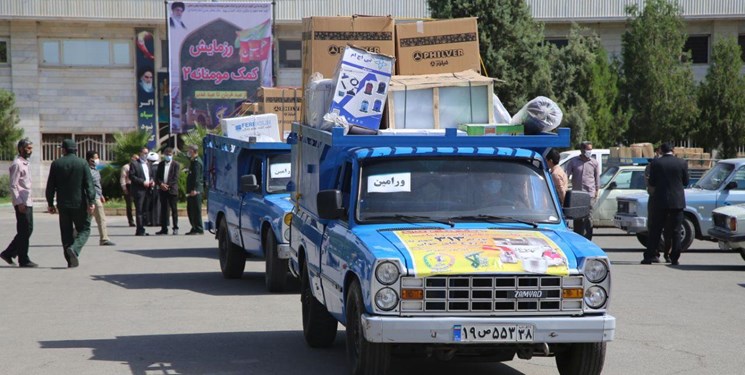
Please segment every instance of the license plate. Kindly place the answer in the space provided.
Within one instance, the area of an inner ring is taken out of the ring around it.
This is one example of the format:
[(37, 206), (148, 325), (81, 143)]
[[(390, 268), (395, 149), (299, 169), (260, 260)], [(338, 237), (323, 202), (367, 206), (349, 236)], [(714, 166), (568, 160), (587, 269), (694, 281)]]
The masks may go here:
[(453, 338), (455, 342), (534, 342), (534, 325), (502, 324), (488, 325), (478, 324), (476, 325), (453, 325)]

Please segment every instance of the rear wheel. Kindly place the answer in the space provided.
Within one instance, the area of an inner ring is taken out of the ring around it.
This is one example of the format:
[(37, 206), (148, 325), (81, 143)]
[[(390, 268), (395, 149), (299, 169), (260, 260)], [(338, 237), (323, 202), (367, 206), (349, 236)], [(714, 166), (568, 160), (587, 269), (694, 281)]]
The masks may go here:
[[(685, 251), (689, 249), (692, 243), (695, 238), (695, 226), (689, 218), (685, 217), (682, 223), (681, 230), (681, 251)], [(648, 232), (636, 234), (637, 239), (644, 248), (647, 246)], [(658, 251), (663, 253), (667, 253), (670, 249), (665, 249), (664, 237), (661, 236), (658, 246)]]
[(346, 305), (346, 334), (347, 332), (346, 345), (347, 357), (352, 369), (352, 374), (357, 375), (383, 375), (388, 372), (390, 365), (390, 346), (385, 344), (368, 342), (365, 338), (362, 327), (361, 317), (365, 310), (360, 286), (359, 282), (356, 280), (351, 283), (347, 296)]
[(227, 279), (232, 279), (241, 278), (245, 268), (246, 260), (246, 254), (243, 249), (237, 246), (230, 241), (226, 222), (222, 219), (218, 227), (218, 242), (220, 265), (223, 277)]
[(560, 375), (597, 375), (601, 374), (603, 368), (606, 349), (606, 342), (599, 343), (580, 343), (570, 344), (568, 349), (557, 353), (555, 359)]
[(306, 341), (309, 346), (314, 348), (327, 347), (331, 346), (335, 339), (338, 325), (336, 320), (320, 302), (313, 296), (311, 288), (307, 264), (303, 263), (300, 276), (301, 282), (301, 296), (303, 332)]
[(280, 259), (278, 256), (277, 242), (271, 231), (268, 231), (263, 242), (264, 243), (265, 261), (265, 279), (266, 287), (269, 292), (276, 293), (282, 292), (286, 290), (288, 275), (288, 259)]

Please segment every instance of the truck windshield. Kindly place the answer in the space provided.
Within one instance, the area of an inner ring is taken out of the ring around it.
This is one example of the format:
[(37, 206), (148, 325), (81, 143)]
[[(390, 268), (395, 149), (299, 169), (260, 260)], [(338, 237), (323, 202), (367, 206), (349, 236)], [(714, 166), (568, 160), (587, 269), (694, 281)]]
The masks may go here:
[(732, 172), (735, 169), (733, 164), (719, 162), (703, 176), (694, 186), (694, 188), (698, 188), (706, 190), (717, 190)]
[(484, 215), (504, 217), (533, 222), (559, 222), (559, 217), (550, 191), (541, 169), (523, 160), (484, 159), (478, 158), (416, 158), (375, 160), (362, 165), (358, 205), (356, 209), (356, 216), (358, 221), (400, 221), (401, 215), (435, 219)]
[(600, 186), (601, 188), (605, 188), (609, 183), (614, 175), (615, 175), (619, 168), (617, 167), (608, 167), (600, 176)]
[(290, 154), (280, 154), (268, 158), (267, 177), (266, 185), (268, 193), (282, 193), (287, 191), (287, 185), (291, 179), (291, 159)]

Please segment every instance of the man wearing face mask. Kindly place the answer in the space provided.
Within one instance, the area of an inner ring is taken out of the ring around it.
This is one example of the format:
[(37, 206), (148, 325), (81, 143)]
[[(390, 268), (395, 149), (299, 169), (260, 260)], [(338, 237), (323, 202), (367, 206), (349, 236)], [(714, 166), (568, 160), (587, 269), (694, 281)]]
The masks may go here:
[(97, 168), (99, 164), (99, 154), (92, 150), (86, 151), (86, 160), (88, 161), (91, 171), (96, 197), (94, 202), (95, 206), (93, 214), (97, 224), (98, 228), (101, 246), (113, 246), (116, 244), (109, 240), (108, 236), (106, 216), (104, 210), (105, 199), (102, 192), (101, 176)]
[(168, 234), (169, 216), (169, 209), (171, 213), (173, 222), (172, 235), (178, 235), (178, 213), (177, 209), (178, 191), (178, 178), (180, 170), (180, 164), (173, 160), (173, 149), (169, 147), (164, 150), (164, 159), (158, 165), (156, 176), (156, 185), (158, 188), (160, 196), (160, 216), (161, 230), (155, 235), (163, 235)]
[[(592, 158), (592, 143), (588, 141), (583, 141), (580, 146), (580, 156), (574, 158), (569, 161), (565, 168), (566, 175), (568, 176), (574, 191), (583, 191), (589, 193), (591, 200), (591, 210), (596, 201), (599, 188), (599, 180), (600, 172), (598, 162)], [(592, 239), (593, 231), (591, 214), (586, 217), (574, 220), (574, 231), (590, 240)]]
[(199, 149), (197, 145), (189, 145), (187, 154), (191, 162), (188, 173), (186, 186), (187, 196), (187, 211), (189, 220), (192, 228), (186, 235), (200, 235), (204, 233), (203, 228), (201, 204), (203, 188), (203, 165), (198, 153)]
[(148, 190), (154, 186), (153, 172), (149, 166), (147, 159), (149, 151), (148, 147), (143, 147), (140, 151), (140, 155), (139, 159), (130, 163), (129, 174), (131, 182), (131, 192), (135, 205), (136, 236), (144, 236), (148, 235), (145, 231), (144, 225), (145, 211), (145, 201), (147, 196)]
[(24, 138), (17, 143), (18, 156), (11, 165), (9, 170), (10, 174), (10, 189), (16, 217), (16, 228), (17, 234), (5, 250), (0, 255), (3, 260), (10, 265), (15, 265), (13, 258), (17, 257), (19, 262), (19, 267), (32, 268), (39, 266), (31, 261), (28, 255), (29, 247), (29, 240), (33, 230), (33, 217), (32, 210), (33, 202), (31, 190), (31, 177), (29, 171), (29, 159), (32, 153), (33, 148), (33, 144), (28, 138)]

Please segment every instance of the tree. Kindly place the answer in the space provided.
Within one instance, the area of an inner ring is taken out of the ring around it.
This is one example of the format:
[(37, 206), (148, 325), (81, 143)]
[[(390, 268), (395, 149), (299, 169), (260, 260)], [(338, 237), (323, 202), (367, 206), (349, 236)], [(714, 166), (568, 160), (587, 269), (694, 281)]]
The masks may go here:
[(21, 121), (18, 111), (15, 105), (15, 95), (11, 92), (0, 89), (0, 154), (15, 155), (17, 142), (23, 135), (23, 129), (15, 126)]
[(622, 48), (624, 83), (624, 102), (631, 115), (627, 137), (633, 141), (645, 141), (656, 142), (686, 138), (698, 114), (692, 70), (689, 62), (681, 61), (683, 48), (687, 37), (679, 6), (666, 0), (646, 0), (643, 11), (635, 4), (627, 7), (626, 11), (630, 17), (627, 30), (622, 37)]
[(550, 80), (551, 76), (547, 59), (548, 47), (543, 44), (543, 25), (534, 21), (525, 0), (427, 0), (433, 18), (478, 17), (480, 54), (489, 75), (505, 82), (496, 85), (495, 91), (509, 112), (514, 114), (529, 100), (538, 95), (552, 97)]
[(729, 37), (720, 40), (714, 44), (710, 66), (705, 79), (700, 86), (698, 98), (698, 103), (701, 110), (696, 131), (696, 140), (704, 147), (709, 149), (719, 147), (719, 158), (727, 158), (736, 157), (737, 147), (745, 143), (745, 79), (740, 74), (742, 65), (740, 48), (735, 37)]

